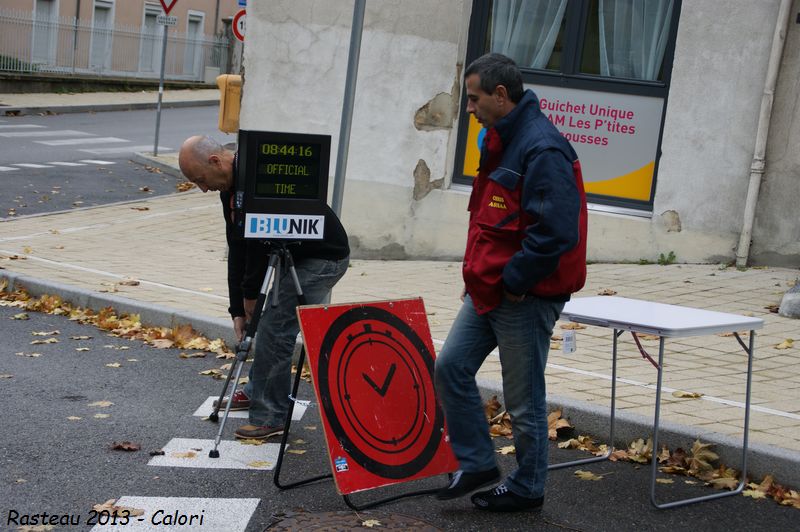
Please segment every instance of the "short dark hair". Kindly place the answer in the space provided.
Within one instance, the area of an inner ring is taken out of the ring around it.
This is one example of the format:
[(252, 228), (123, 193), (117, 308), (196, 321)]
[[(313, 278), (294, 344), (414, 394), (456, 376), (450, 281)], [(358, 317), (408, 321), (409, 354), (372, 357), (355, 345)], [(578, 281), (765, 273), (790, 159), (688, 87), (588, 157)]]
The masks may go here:
[(480, 78), (480, 89), (491, 95), (499, 84), (505, 86), (512, 102), (517, 103), (521, 100), (524, 90), (521, 72), (515, 62), (507, 56), (497, 53), (489, 53), (478, 58), (468, 65), (464, 75), (465, 79), (472, 74), (477, 74)]

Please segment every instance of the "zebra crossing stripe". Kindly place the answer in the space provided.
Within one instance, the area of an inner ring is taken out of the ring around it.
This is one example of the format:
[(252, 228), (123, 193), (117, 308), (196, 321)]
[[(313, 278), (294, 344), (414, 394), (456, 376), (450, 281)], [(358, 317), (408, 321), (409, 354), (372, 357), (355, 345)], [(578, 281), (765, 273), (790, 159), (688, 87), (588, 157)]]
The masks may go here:
[(58, 166), (73, 167), (81, 166), (85, 166), (87, 165), (83, 163), (65, 162), (49, 162), (46, 164)]
[(112, 165), (116, 163), (111, 161), (88, 159), (86, 160), (80, 160), (80, 162), (91, 164), (108, 165)]
[(15, 166), (26, 168), (38, 169), (45, 168), (52, 168), (52, 166), (39, 164), (29, 163), (11, 163)]
[(105, 521), (105, 525), (96, 524), (90, 531), (105, 532), (142, 532), (146, 531), (159, 532), (174, 530), (196, 530), (212, 532), (228, 531), (233, 532), (245, 531), (261, 499), (255, 498), (209, 498), (122, 496), (113, 505), (130, 509), (131, 513), (124, 525), (122, 517), (98, 516), (98, 521)]
[(0, 172), (10, 171), (19, 170), (19, 168), (12, 167), (0, 166)]
[[(108, 148), (86, 149), (77, 150), (96, 155), (106, 155), (118, 153), (143, 152), (151, 153), (153, 149), (153, 144), (148, 145), (130, 146)], [(158, 149), (159, 152), (174, 152), (175, 150), (169, 147), (159, 146)]]
[(23, 124), (21, 125), (0, 125), (0, 130), (12, 129), (31, 128), (43, 128), (46, 126), (39, 125), (27, 124)]
[(131, 142), (127, 140), (115, 137), (98, 137), (94, 138), (84, 138), (62, 139), (46, 141), (41, 140), (33, 141), (37, 143), (50, 146), (62, 146), (92, 143), (92, 145), (97, 144), (122, 143)]
[(6, 132), (0, 132), (0, 137), (13, 138), (47, 137), (68, 136), (82, 136), (80, 137), (94, 136), (94, 134), (75, 130), (49, 130), (47, 131), (28, 131)]
[[(153, 456), (147, 465), (156, 466), (213, 469), (272, 470), (277, 462), (280, 448), (279, 443), (263, 443), (259, 445), (244, 444), (239, 441), (224, 440), (220, 442), (218, 449), (220, 456), (216, 458), (211, 458), (207, 455), (214, 447), (214, 440), (208, 439), (173, 438), (162, 450), (166, 453), (162, 456)], [(280, 437), (274, 437), (278, 442)]]
[[(212, 396), (207, 398), (204, 402), (192, 415), (196, 417), (206, 417), (213, 413), (214, 407), (214, 401), (218, 399), (218, 396)], [(292, 420), (295, 421), (300, 421), (310, 403), (308, 400), (296, 400), (293, 411)], [(248, 419), (248, 413), (245, 409), (244, 411), (233, 411), (229, 412), (229, 418), (244, 419)], [(222, 416), (225, 409), (221, 409), (218, 415)]]

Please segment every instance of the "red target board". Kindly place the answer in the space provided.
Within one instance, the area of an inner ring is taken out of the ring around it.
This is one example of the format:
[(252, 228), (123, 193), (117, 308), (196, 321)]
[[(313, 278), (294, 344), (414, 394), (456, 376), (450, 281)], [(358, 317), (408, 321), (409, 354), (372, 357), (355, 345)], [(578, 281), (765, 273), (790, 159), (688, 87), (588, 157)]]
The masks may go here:
[(374, 488), (451, 472), (458, 468), (458, 463), (450, 447), (442, 411), (435, 397), (433, 380), (435, 355), (422, 299), (298, 307), (298, 313), (324, 428), (333, 474), (339, 493), (343, 495)]

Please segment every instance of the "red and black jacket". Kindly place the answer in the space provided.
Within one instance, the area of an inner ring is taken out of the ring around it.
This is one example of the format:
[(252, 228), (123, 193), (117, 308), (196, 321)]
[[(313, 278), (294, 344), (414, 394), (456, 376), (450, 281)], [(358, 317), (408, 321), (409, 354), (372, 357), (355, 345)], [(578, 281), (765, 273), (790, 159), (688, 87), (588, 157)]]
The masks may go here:
[(587, 207), (580, 165), (576, 154), (570, 144), (540, 110), (538, 100), (532, 91), (527, 90), (521, 100), (512, 111), (486, 132), (482, 146), (479, 172), (474, 181), (469, 206), (470, 216), (467, 244), (463, 266), (463, 275), (466, 287), (479, 314), (490, 311), (501, 303), (504, 289), (515, 295), (528, 294), (566, 302), (572, 293), (582, 289), (586, 278)]

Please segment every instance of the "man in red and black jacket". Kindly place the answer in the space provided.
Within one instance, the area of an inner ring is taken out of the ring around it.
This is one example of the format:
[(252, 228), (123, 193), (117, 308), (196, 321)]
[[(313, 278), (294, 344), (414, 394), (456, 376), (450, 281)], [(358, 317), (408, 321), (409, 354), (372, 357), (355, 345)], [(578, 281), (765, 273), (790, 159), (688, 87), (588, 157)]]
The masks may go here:
[(541, 111), (536, 94), (523, 88), (521, 73), (513, 60), (499, 54), (486, 54), (470, 64), (465, 73), (467, 108), (486, 130), (481, 151), (480, 165), (469, 203), (469, 228), (463, 268), (465, 287), (464, 303), (436, 362), (436, 391), (445, 411), (451, 443), (461, 467), (449, 484), (436, 495), (441, 501), (461, 496), (499, 480), (494, 449), (488, 432), (475, 375), (488, 354), (498, 346), (503, 375), (504, 400), (512, 421), (518, 467), (496, 488), (474, 494), (471, 499), (476, 508), (492, 511), (539, 510), (543, 503), (547, 471), (548, 431), (544, 374), (552, 330), (566, 301), (585, 284), (586, 272), (587, 209), (580, 166), (575, 151)]
[[(272, 283), (279, 283), (280, 296), (277, 306), (266, 309), (258, 324), (253, 361), (249, 374), (249, 381), (243, 390), (236, 391), (231, 398), (231, 410), (249, 410), (249, 423), (236, 429), (234, 436), (243, 439), (263, 439), (282, 434), (285, 418), (290, 404), (291, 376), (291, 360), (299, 328), (296, 312), (298, 302), (294, 283), (288, 268), (281, 268), (281, 276)], [(179, 165), (185, 177), (203, 191), (219, 191), (226, 225), (226, 237), (228, 245), (228, 266), (229, 308), (236, 337), (241, 340), (245, 332), (245, 325), (251, 319), (267, 268), (268, 248), (259, 242), (237, 235), (233, 222), (232, 193), (238, 162), (238, 154), (206, 136), (194, 136), (185, 141), (179, 153)], [(346, 272), (349, 261), (348, 237), (338, 217), (326, 205), (324, 216), (325, 235), (323, 240), (306, 241), (290, 247), (297, 275), (308, 305), (322, 303), (334, 285)]]

